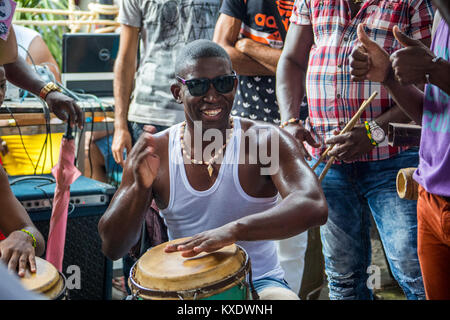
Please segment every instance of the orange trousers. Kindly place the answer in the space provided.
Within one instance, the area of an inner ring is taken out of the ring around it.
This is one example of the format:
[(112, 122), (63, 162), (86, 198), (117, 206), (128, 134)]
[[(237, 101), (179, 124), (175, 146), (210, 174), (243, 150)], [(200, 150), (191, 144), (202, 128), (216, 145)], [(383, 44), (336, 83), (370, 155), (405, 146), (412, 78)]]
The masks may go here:
[(422, 186), (419, 186), (419, 196), (417, 204), (418, 220), (417, 230), (418, 236), (418, 255), (423, 277), (423, 280), (427, 299), (434, 300), (450, 300), (450, 199), (441, 197), (427, 192)]

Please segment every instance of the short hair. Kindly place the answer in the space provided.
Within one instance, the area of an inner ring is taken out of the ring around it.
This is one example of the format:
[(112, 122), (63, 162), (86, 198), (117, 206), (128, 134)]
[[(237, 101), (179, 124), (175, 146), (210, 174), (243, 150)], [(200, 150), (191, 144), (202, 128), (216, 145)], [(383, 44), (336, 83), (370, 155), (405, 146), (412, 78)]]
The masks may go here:
[(231, 68), (232, 64), (231, 60), (227, 52), (221, 46), (214, 42), (210, 40), (204, 39), (199, 39), (189, 43), (180, 50), (177, 56), (175, 66), (175, 75), (182, 76), (184, 75), (182, 73), (187, 66), (192, 64), (199, 59), (204, 58), (222, 58), (228, 62)]

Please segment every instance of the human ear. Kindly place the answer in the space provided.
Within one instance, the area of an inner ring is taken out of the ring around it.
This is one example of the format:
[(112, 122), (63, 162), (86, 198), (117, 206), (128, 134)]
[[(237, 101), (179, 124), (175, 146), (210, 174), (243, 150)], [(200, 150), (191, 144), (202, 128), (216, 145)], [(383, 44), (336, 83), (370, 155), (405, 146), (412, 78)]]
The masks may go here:
[(170, 89), (171, 89), (172, 94), (177, 103), (181, 104), (182, 103), (181, 94), (180, 96), (181, 90), (181, 89), (179, 85), (177, 84), (172, 84)]

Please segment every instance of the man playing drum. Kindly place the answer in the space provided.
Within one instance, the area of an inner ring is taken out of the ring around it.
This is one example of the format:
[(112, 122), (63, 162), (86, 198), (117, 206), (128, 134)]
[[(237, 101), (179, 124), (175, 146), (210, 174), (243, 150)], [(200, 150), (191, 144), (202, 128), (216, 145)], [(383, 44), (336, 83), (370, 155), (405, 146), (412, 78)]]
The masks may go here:
[[(167, 227), (170, 240), (185, 237), (193, 237), (180, 243), (166, 247), (165, 253), (180, 251), (188, 259), (202, 252), (211, 252), (235, 243), (245, 249), (251, 259), (253, 283), (261, 299), (298, 299), (298, 295), (290, 290), (283, 278), (284, 274), (277, 258), (275, 243), (271, 240), (288, 238), (300, 233), (311, 227), (324, 224), (327, 219), (327, 204), (316, 177), (301, 156), (296, 139), (274, 125), (236, 117), (230, 118), (237, 82), (229, 56), (220, 46), (208, 40), (197, 40), (188, 44), (178, 55), (175, 73), (177, 82), (171, 86), (172, 93), (177, 102), (184, 105), (186, 121), (154, 135), (152, 128), (147, 128), (132, 150), (124, 166), (123, 181), (99, 223), (99, 230), (103, 243), (103, 252), (113, 260), (120, 258), (138, 242), (144, 214), (154, 198)], [(262, 150), (270, 150), (270, 161), (255, 153)]]

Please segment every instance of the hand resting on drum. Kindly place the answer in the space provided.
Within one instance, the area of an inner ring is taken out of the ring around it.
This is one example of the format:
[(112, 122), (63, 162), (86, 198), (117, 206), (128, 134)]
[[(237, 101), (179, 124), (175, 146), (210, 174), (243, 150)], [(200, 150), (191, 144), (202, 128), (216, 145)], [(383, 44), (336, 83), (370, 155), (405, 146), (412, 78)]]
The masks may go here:
[(164, 251), (168, 253), (173, 252), (182, 251), (182, 257), (192, 257), (197, 255), (202, 252), (206, 252), (209, 253), (220, 249), (224, 247), (232, 244), (236, 242), (237, 236), (235, 236), (236, 230), (233, 226), (233, 224), (227, 224), (221, 227), (203, 232), (198, 234), (187, 240), (180, 243), (167, 245)]

